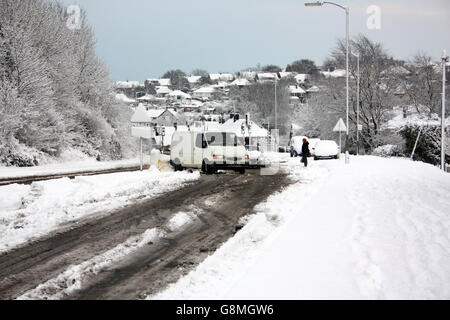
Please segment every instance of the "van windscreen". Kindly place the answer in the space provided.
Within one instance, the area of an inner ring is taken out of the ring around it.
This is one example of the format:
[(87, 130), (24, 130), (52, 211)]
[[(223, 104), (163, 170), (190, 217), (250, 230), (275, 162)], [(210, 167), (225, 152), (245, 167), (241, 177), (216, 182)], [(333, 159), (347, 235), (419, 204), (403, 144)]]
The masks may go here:
[(212, 132), (210, 133), (206, 133), (206, 138), (209, 146), (230, 146), (241, 145), (238, 140), (236, 135), (234, 133), (216, 132)]

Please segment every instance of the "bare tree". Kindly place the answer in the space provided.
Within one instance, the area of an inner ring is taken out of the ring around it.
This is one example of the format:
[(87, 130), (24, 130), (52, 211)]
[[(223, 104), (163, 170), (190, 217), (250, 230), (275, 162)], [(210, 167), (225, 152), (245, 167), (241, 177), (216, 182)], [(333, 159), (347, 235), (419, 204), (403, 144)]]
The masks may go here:
[(441, 99), (440, 93), (441, 87), (440, 81), (443, 73), (439, 74), (440, 69), (437, 64), (435, 64), (430, 56), (422, 52), (420, 52), (415, 55), (411, 64), (412, 68), (412, 74), (406, 82), (405, 89), (407, 95), (410, 103), (416, 107), (417, 112), (421, 113), (423, 110), (419, 107), (424, 106), (427, 112), (430, 117), (432, 113), (438, 113)]

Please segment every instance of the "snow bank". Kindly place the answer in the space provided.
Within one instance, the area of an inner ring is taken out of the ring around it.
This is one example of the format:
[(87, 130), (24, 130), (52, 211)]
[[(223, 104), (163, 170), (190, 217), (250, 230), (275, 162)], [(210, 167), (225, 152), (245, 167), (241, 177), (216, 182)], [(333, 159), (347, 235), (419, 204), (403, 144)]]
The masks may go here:
[(161, 172), (152, 168), (141, 172), (127, 172), (84, 177), (77, 177), (72, 180), (68, 178), (39, 182), (35, 182), (30, 185), (10, 185), (0, 187), (0, 232), (2, 236), (0, 240), (0, 252), (8, 250), (30, 239), (44, 235), (57, 228), (63, 223), (73, 222), (90, 214), (108, 214), (108, 211), (130, 204), (138, 200), (148, 199), (179, 188), (185, 183), (199, 179), (199, 173), (177, 172)]
[(351, 157), (351, 165), (345, 166), (344, 160), (312, 162), (307, 169), (299, 167), (290, 158), (287, 165), (292, 175), (298, 182), (277, 195), (270, 197), (266, 203), (259, 206), (256, 213), (244, 228), (193, 271), (162, 292), (150, 298), (157, 299), (450, 299), (450, 215), (450, 177), (433, 166), (404, 159), (368, 157)]
[[(140, 160), (137, 158), (124, 160), (99, 162), (92, 158), (85, 157), (83, 160), (77, 160), (82, 158), (80, 154), (72, 150), (72, 151), (62, 154), (61, 159), (62, 163), (55, 163), (33, 167), (25, 167), (21, 168), (17, 167), (0, 167), (0, 179), (9, 179), (32, 176), (52, 175), (59, 174), (69, 174), (81, 172), (104, 170), (118, 169), (122, 168), (135, 167), (140, 165)], [(148, 157), (145, 157), (145, 163), (148, 163)], [(72, 159), (78, 159), (75, 161)]]

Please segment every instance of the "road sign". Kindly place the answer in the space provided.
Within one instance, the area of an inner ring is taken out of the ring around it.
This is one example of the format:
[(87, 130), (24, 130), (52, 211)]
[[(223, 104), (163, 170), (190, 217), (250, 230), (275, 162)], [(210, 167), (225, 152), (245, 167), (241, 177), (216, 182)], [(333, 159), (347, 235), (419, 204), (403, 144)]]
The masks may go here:
[(358, 131), (362, 131), (363, 130), (363, 126), (362, 125), (358, 125)]
[(335, 132), (346, 132), (347, 130), (347, 128), (343, 120), (341, 119), (343, 118), (340, 118), (333, 130)]

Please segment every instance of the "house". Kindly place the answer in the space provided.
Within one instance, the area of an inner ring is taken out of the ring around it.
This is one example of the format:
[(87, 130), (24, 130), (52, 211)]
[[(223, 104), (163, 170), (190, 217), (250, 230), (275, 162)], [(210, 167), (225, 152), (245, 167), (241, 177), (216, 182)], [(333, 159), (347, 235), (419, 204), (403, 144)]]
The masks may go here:
[(276, 73), (257, 73), (256, 78), (256, 80), (260, 83), (268, 82), (272, 82), (278, 80), (278, 74)]
[(188, 94), (184, 92), (179, 90), (176, 90), (169, 93), (168, 94), (169, 97), (175, 100), (188, 100), (192, 99), (191, 95)]
[(304, 84), (307, 80), (309, 77), (309, 75), (307, 74), (298, 74), (294, 76), (294, 78), (298, 84)]
[(221, 90), (228, 88), (231, 84), (227, 82), (221, 81), (219, 81), (217, 85), (213, 85), (214, 88), (219, 89), (223, 89)]
[(291, 101), (298, 101), (302, 103), (303, 103), (306, 92), (306, 91), (299, 86), (297, 85), (292, 85), (288, 87), (289, 93), (290, 91)]
[(235, 78), (233, 74), (229, 73), (212, 73), (214, 74), (209, 74), (210, 79), (215, 82), (223, 81), (224, 82), (232, 82)]
[(320, 91), (320, 88), (316, 86), (313, 86), (306, 90), (307, 93), (316, 93)]
[(161, 97), (165, 97), (170, 93), (173, 91), (171, 90), (166, 86), (158, 86), (156, 89), (157, 96)]
[(178, 113), (171, 109), (151, 109), (153, 110), (148, 110), (147, 113), (149, 116), (153, 125), (160, 126), (174, 126), (175, 122), (176, 124), (179, 116)]
[(186, 77), (186, 78), (190, 85), (195, 85), (199, 83), (201, 78), (201, 76), (190, 76)]
[(164, 86), (168, 87), (172, 85), (171, 83), (171, 79), (167, 78), (163, 78), (165, 79), (159, 79), (158, 81), (160, 86)]
[(144, 86), (140, 84), (139, 81), (117, 81), (115, 84), (116, 89), (127, 89), (140, 88)]
[(257, 72), (253, 71), (242, 71), (238, 73), (238, 77), (244, 79), (248, 80), (249, 81), (256, 81)]
[(115, 84), (115, 89), (116, 93), (120, 93), (124, 94), (129, 97), (135, 97), (137, 92), (143, 90), (144, 90), (145, 86), (139, 83), (139, 81), (117, 81)]
[(207, 99), (211, 98), (212, 96), (216, 91), (214, 87), (210, 86), (206, 86), (195, 90), (193, 94), (194, 98)]
[(329, 72), (331, 71), (321, 71), (320, 73), (324, 75), (326, 79), (327, 78), (339, 78), (346, 77), (346, 70), (342, 69), (336, 69), (336, 70)]
[(293, 77), (296, 75), (292, 72), (291, 72), (281, 71), (283, 72), (279, 72), (278, 75), (280, 79), (291, 78), (289, 77)]
[(231, 86), (238, 86), (239, 88), (243, 88), (243, 87), (251, 85), (250, 81), (245, 78), (242, 78), (234, 80), (231, 84)]

